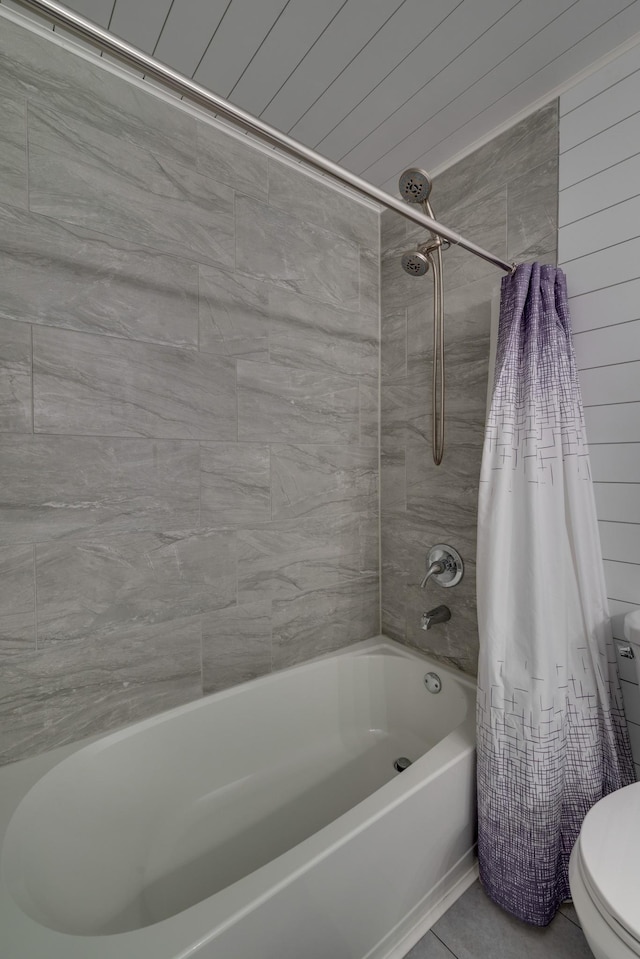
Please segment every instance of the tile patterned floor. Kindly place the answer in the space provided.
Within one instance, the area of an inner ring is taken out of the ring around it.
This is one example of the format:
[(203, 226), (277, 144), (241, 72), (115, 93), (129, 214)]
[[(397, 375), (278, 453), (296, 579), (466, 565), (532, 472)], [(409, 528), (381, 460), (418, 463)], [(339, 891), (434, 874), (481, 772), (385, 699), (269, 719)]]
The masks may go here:
[(417, 944), (404, 959), (508, 959), (593, 959), (582, 932), (573, 906), (564, 906), (548, 927), (541, 928), (528, 925), (504, 912), (489, 899), (477, 880)]

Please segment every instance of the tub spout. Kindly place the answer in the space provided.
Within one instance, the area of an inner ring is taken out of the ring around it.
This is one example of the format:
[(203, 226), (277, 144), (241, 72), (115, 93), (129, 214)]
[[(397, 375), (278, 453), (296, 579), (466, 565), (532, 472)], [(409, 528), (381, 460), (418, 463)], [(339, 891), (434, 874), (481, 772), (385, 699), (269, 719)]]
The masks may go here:
[(424, 588), (431, 577), (445, 572), (446, 566), (444, 561), (440, 560), (435, 560), (429, 567), (420, 585), (420, 588)]
[(448, 607), (444, 605), (441, 605), (427, 612), (423, 612), (422, 617), (421, 628), (425, 630), (430, 629), (433, 625), (446, 622), (451, 619), (451, 613)]

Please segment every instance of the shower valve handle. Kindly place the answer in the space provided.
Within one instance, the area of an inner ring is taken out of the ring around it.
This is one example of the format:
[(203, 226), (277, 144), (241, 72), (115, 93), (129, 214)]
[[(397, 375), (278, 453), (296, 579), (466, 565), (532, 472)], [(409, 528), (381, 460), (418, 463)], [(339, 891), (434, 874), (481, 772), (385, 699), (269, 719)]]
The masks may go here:
[(430, 549), (426, 560), (427, 571), (419, 586), (424, 589), (428, 581), (432, 578), (440, 585), (446, 588), (454, 586), (462, 579), (464, 568), (463, 561), (457, 550), (445, 544), (437, 544)]
[(421, 589), (425, 588), (428, 581), (433, 575), (440, 575), (446, 571), (446, 564), (440, 560), (431, 563), (420, 585)]

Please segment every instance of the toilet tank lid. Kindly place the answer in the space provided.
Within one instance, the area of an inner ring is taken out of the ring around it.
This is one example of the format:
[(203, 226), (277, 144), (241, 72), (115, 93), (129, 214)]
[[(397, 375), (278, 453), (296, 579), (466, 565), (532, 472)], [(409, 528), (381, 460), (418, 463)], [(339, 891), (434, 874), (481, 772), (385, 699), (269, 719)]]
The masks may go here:
[(626, 640), (632, 643), (636, 643), (640, 644), (640, 609), (635, 609), (624, 616), (624, 635)]
[(598, 897), (605, 908), (634, 938), (640, 941), (640, 913), (638, 892), (640, 869), (640, 781), (610, 794), (591, 808), (583, 823), (579, 840), (582, 863), (592, 887), (597, 891)]

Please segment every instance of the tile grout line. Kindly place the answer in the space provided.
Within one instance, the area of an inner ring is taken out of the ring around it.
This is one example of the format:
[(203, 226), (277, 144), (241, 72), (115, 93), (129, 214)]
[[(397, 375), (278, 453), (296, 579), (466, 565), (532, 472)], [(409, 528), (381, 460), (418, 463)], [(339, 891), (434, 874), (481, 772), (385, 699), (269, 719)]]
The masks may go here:
[(383, 247), (382, 238), (382, 212), (378, 216), (378, 357), (377, 408), (377, 459), (378, 477), (377, 522), (378, 548), (377, 554), (378, 568), (378, 616), (379, 632), (383, 633), (383, 574), (382, 551), (382, 397), (382, 325), (383, 321), (382, 298), (382, 251)]
[(30, 325), (31, 362), (31, 421), (32, 435), (35, 435), (35, 394), (34, 371), (34, 330), (33, 325)]
[(39, 650), (38, 634), (39, 630), (38, 617), (37, 588), (37, 573), (36, 550), (37, 543), (32, 543), (33, 569), (34, 591), (34, 618), (35, 640), (35, 650)]
[(433, 935), (444, 947), (451, 955), (458, 959), (457, 954), (452, 951), (446, 943), (434, 930), (434, 927), (430, 931)]

